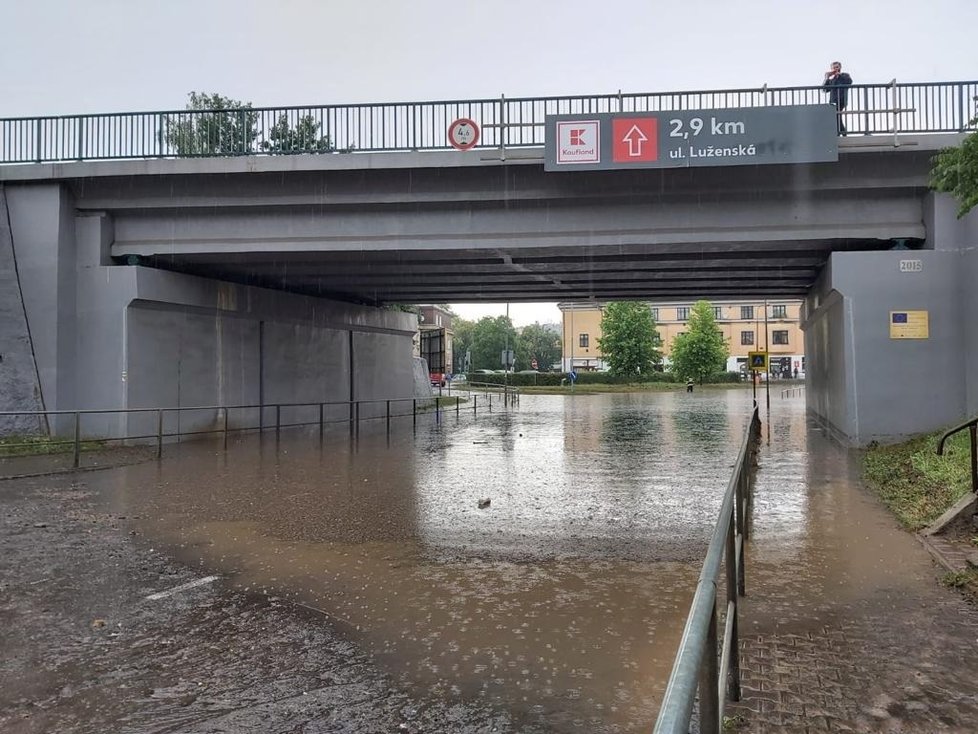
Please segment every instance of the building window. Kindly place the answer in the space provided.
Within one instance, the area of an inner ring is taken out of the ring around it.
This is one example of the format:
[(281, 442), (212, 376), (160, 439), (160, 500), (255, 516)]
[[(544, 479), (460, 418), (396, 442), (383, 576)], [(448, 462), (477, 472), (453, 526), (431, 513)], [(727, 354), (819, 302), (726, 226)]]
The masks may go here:
[(772, 308), (773, 312), (772, 314), (772, 318), (787, 318), (786, 305), (774, 305)]
[(651, 315), (653, 320), (657, 322), (658, 322), (659, 318), (659, 309), (656, 307), (652, 308), (651, 309)]
[(579, 346), (583, 348), (589, 347), (589, 335), (586, 333), (580, 333), (579, 336)]
[(740, 311), (740, 316), (741, 320), (754, 320), (754, 306), (741, 306)]
[(754, 345), (754, 331), (741, 331), (741, 345)]
[(775, 345), (789, 345), (788, 330), (776, 330), (772, 332), (772, 343)]
[(690, 308), (688, 307), (680, 307), (676, 309), (677, 313), (677, 321), (686, 321), (688, 320)]
[(722, 307), (713, 307), (713, 311), (714, 319), (717, 320), (721, 320), (722, 318)]

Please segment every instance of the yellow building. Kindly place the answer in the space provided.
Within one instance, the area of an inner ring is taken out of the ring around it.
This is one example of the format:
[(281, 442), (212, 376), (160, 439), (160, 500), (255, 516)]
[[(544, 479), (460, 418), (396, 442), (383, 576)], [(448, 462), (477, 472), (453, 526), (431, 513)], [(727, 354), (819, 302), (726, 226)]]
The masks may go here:
[[(766, 303), (767, 321), (765, 325), (765, 301), (739, 300), (735, 301), (712, 301), (716, 322), (728, 344), (730, 355), (726, 369), (733, 371), (744, 369), (749, 351), (769, 351), (771, 373), (780, 376), (793, 376), (796, 368), (803, 377), (805, 366), (803, 333), (799, 325), (801, 300), (771, 300)], [(601, 334), (602, 305), (594, 302), (557, 303), (562, 313), (563, 370), (603, 370), (607, 368), (598, 345)], [(686, 330), (686, 323), (693, 305), (692, 301), (649, 302), (662, 343), (662, 351), (667, 363), (675, 337)]]

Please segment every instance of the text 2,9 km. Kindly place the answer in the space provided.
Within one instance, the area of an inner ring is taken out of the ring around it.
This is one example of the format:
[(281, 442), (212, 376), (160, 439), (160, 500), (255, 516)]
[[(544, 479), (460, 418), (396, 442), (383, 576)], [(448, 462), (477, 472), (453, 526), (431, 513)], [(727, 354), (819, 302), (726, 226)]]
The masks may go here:
[[(746, 132), (744, 122), (718, 120), (715, 116), (705, 120), (699, 117), (694, 117), (686, 121), (679, 119), (670, 119), (669, 124), (671, 128), (669, 136), (687, 139), (692, 135), (694, 137), (699, 135), (706, 129), (707, 133), (717, 136), (742, 135)], [(688, 125), (689, 130), (684, 130), (684, 124)]]

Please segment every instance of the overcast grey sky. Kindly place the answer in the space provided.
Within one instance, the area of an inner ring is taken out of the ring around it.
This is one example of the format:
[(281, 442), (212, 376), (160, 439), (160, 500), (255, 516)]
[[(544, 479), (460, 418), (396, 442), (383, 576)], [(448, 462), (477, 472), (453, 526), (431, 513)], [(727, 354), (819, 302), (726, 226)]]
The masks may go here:
[[(462, 0), (166, 0), (0, 0), (0, 117), (182, 108), (190, 90), (216, 92), (261, 106), (601, 93), (616, 91), (634, 92), (818, 84), (830, 61), (840, 59), (856, 83), (978, 79), (978, 0), (850, 0), (846, 2), (810, 2), (806, 0), (623, 0), (497, 0), (491, 3)], [(515, 305), (510, 313), (518, 324), (536, 319)], [(555, 307), (539, 310), (540, 321), (557, 320)], [(485, 313), (502, 314), (502, 306)]]

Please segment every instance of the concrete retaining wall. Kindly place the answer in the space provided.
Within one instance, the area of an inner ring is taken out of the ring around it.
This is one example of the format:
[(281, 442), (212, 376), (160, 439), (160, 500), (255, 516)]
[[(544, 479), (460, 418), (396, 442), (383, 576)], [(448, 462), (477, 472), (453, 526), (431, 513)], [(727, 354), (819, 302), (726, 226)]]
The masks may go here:
[[(12, 366), (4, 383), (3, 408), (40, 407), (42, 398), (49, 410), (117, 409), (373, 400), (414, 397), (412, 339), (416, 325), (415, 315), (234, 284), (143, 267), (112, 264), (108, 253), (115, 233), (111, 216), (97, 212), (75, 213), (72, 200), (58, 184), (9, 187), (10, 229), (0, 228), (0, 278), (4, 287), (0, 307), (7, 316), (1, 333)], [(156, 435), (156, 413), (84, 416), (82, 426), (86, 436)], [(206, 430), (224, 425), (219, 410), (165, 413), (164, 431)], [(274, 410), (230, 411), (230, 427), (274, 423)], [(283, 423), (319, 419), (318, 408), (284, 411)], [(347, 405), (327, 409), (327, 420), (349, 417)], [(71, 432), (74, 420), (62, 419), (51, 426), (56, 433)], [(28, 325), (33, 335), (37, 366), (34, 382)], [(20, 265), (21, 300), (12, 261), (15, 254)], [(385, 406), (363, 410), (383, 414)]]

